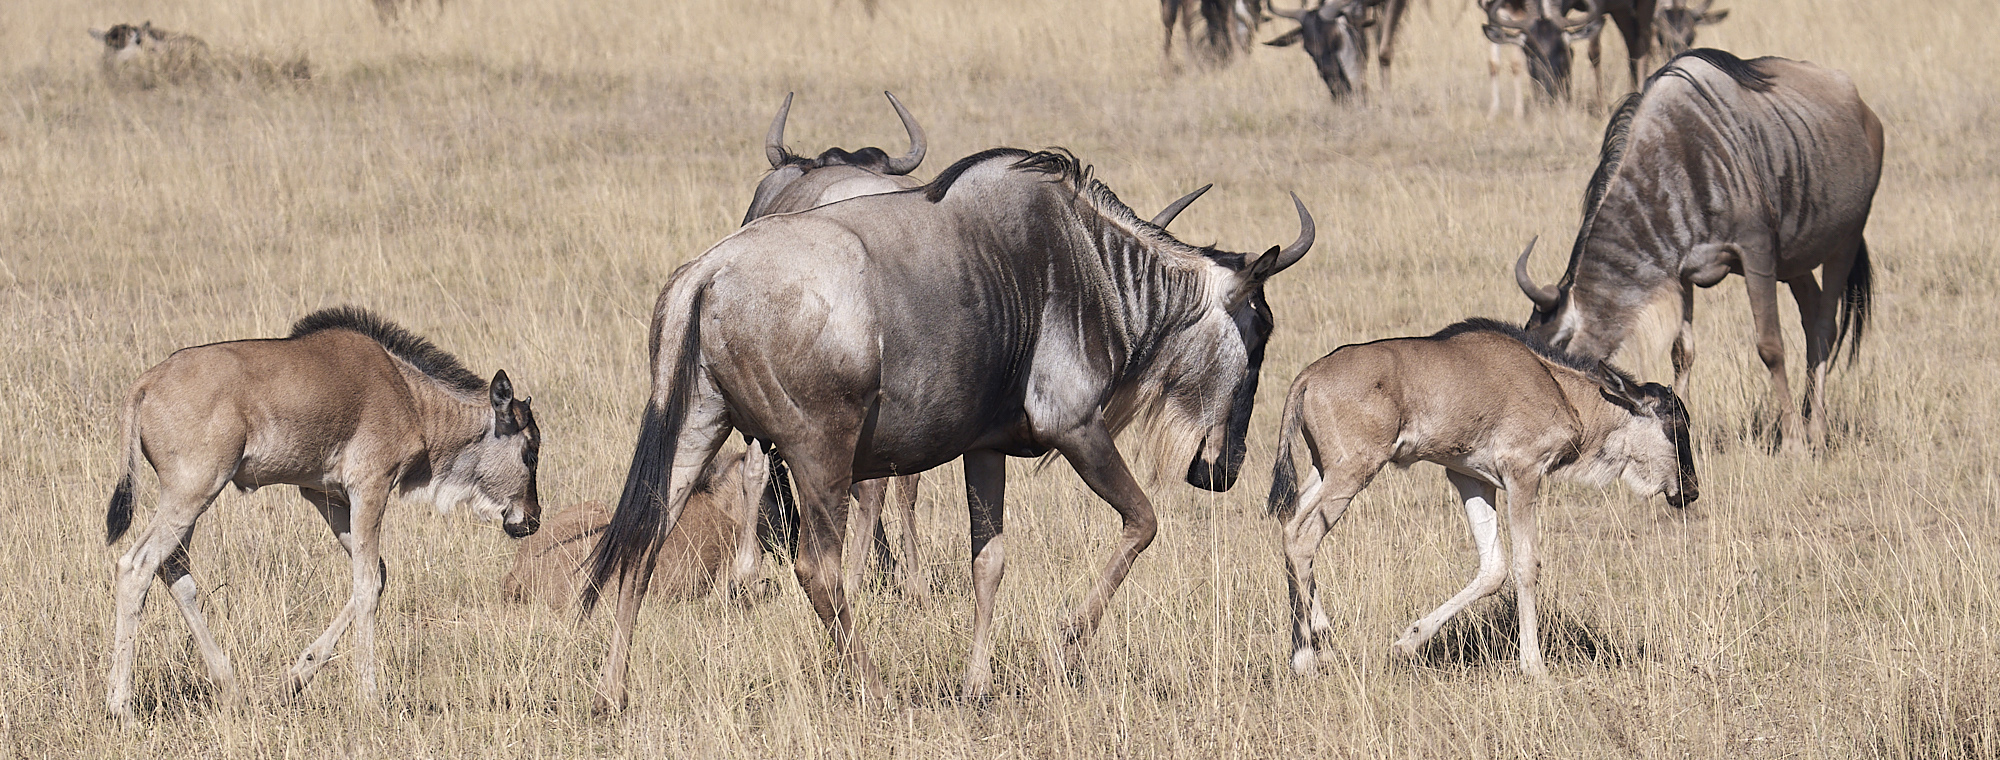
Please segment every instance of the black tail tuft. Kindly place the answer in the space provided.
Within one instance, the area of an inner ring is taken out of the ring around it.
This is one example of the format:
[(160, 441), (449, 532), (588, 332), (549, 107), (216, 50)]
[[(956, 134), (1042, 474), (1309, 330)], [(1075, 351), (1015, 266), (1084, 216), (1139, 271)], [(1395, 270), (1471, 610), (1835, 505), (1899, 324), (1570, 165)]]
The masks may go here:
[(1866, 243), (1864, 239), (1859, 245), (1847, 281), (1840, 310), (1839, 325), (1829, 359), (1837, 358), (1842, 341), (1847, 341), (1849, 365), (1853, 363), (1858, 356), (1872, 303), (1872, 273)]
[(129, 471), (118, 480), (108, 507), (106, 517), (106, 545), (112, 544), (119, 540), (129, 529), (132, 519), (133, 490), (132, 477)]
[(1282, 415), (1279, 440), (1274, 467), (1272, 488), (1267, 503), (1267, 515), (1282, 519), (1290, 517), (1296, 510), (1299, 495), (1298, 491), (1296, 467), (1293, 455), (1293, 442), (1301, 430), (1303, 419), (1304, 376), (1302, 375), (1289, 390)]

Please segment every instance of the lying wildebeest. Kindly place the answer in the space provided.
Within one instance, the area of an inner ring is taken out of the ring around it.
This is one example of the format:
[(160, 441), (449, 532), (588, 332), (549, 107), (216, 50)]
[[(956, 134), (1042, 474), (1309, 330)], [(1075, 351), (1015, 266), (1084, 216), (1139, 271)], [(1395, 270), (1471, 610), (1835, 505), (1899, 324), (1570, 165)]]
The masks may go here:
[(1698, 0), (1698, 5), (1690, 5), (1687, 0), (1664, 0), (1658, 8), (1654, 24), (1655, 35), (1661, 50), (1671, 58), (1693, 48), (1698, 26), (1712, 25), (1726, 19), (1729, 10), (1711, 10), (1713, 0)]
[[(1312, 674), (1331, 627), (1314, 588), (1313, 561), (1321, 540), (1384, 465), (1425, 461), (1442, 465), (1462, 498), (1480, 558), (1480, 571), (1466, 588), (1406, 630), (1391, 648), (1396, 655), (1411, 657), (1449, 619), (1471, 603), (1497, 591), (1507, 574), (1496, 522), (1496, 490), (1506, 489), (1517, 599), (1521, 668), (1532, 676), (1546, 675), (1537, 634), (1535, 587), (1539, 563), (1535, 548), (1537, 503), (1542, 480), (1552, 476), (1599, 486), (1620, 478), (1642, 496), (1661, 493), (1677, 508), (1698, 497), (1686, 410), (1671, 390), (1656, 384), (1639, 385), (1608, 363), (1563, 354), (1516, 328), (1481, 318), (1457, 323), (1429, 337), (1392, 339), (1341, 347), (1307, 367), (1289, 387), (1268, 510), (1282, 521), (1292, 614), (1292, 668), (1302, 675)], [(1313, 463), (1300, 494), (1292, 455), (1294, 441), (1302, 431)]]
[(536, 481), (540, 435), (528, 399), (516, 399), (505, 371), (496, 373), (490, 384), (469, 372), (451, 354), (365, 310), (349, 307), (317, 311), (296, 322), (289, 338), (226, 342), (182, 349), (139, 377), (123, 409), (125, 466), (106, 511), (107, 543), (118, 541), (132, 523), (133, 473), (148, 461), (161, 479), (158, 505), (145, 530), (116, 564), (114, 631), (107, 709), (129, 722), (138, 620), (154, 575), (169, 588), (187, 622), (211, 676), (230, 701), (240, 698), (231, 663), (210, 634), (200, 611), (187, 548), (195, 523), (226, 485), (247, 492), (269, 485), (293, 485), (317, 509), (351, 559), (353, 593), (338, 615), (288, 672), (291, 694), (308, 685), (351, 623), (356, 628), (355, 661), (359, 691), (371, 699), (375, 691), (374, 619), (387, 574), (379, 540), (383, 516), (392, 493), (446, 510), (465, 504), (481, 519), (502, 519), (507, 534), (517, 538), (536, 532), (540, 511)]
[[(744, 453), (718, 456), (692, 491), (686, 510), (660, 549), (649, 585), (649, 592), (672, 601), (693, 599), (711, 591), (736, 549), (738, 525), (756, 525), (762, 493), (748, 492), (743, 474)], [(544, 521), (536, 534), (520, 542), (512, 568), (501, 580), (503, 599), (514, 602), (539, 601), (558, 611), (573, 605), (587, 580), (585, 564), (592, 546), (613, 516), (609, 507), (601, 502), (589, 502), (571, 507)]]
[(141, 25), (117, 24), (106, 30), (89, 29), (90, 36), (104, 44), (105, 49), (100, 60), (100, 67), (105, 78), (114, 84), (148, 88), (168, 83), (175, 83), (203, 75), (208, 64), (208, 48), (205, 42), (195, 36), (167, 31), (153, 26), (150, 20)]
[(1197, 38), (1193, 26), (1197, 11), (1205, 26), (1201, 48), (1212, 63), (1226, 63), (1239, 47), (1247, 54), (1256, 32), (1264, 19), (1265, 0), (1161, 0), (1161, 18), (1164, 30), (1162, 53), (1164, 63), (1171, 69), (1176, 65), (1172, 53), (1175, 21), (1179, 20), (1189, 51), (1195, 51)]
[[(1757, 352), (1769, 371), (1783, 445), (1796, 450), (1802, 435), (1815, 450), (1825, 444), (1824, 385), (1828, 362), (1851, 334), (1850, 362), (1865, 330), (1872, 278), (1863, 234), (1883, 161), (1883, 128), (1845, 73), (1771, 56), (1746, 62), (1720, 50), (1698, 49), (1677, 57), (1649, 78), (1643, 91), (1626, 98), (1607, 126), (1600, 163), (1586, 191), (1583, 219), (1564, 275), (1555, 287), (1537, 287), (1526, 268), (1532, 240), (1514, 265), (1517, 283), (1535, 306), (1526, 327), (1551, 345), (1589, 358), (1609, 357), (1623, 342), (1634, 316), (1656, 300), (1679, 296), (1681, 327), (1673, 348), (1674, 389), (1685, 397), (1692, 354), (1693, 288), (1714, 286), (1731, 273), (1743, 275), (1757, 334)], [(1806, 427), (1790, 401), (1775, 287), (1786, 282), (1799, 306), (1806, 338)]]
[[(883, 149), (871, 147), (852, 152), (832, 147), (812, 159), (794, 155), (784, 145), (784, 133), (793, 94), (788, 93), (768, 131), (764, 149), (773, 169), (759, 184), (742, 224), (773, 214), (792, 213), (858, 196), (894, 192), (924, 184), (909, 175), (924, 159), (927, 143), (921, 126), (893, 94), (885, 92), (911, 140), (911, 149), (902, 157), (890, 157)], [(899, 563), (893, 557), (881, 518), (889, 488), (888, 478), (856, 482), (851, 490), (859, 506), (853, 520), (863, 528), (854, 532), (848, 554), (854, 563), (849, 586), (859, 588), (865, 575), (871, 538), (878, 568), (896, 577), (905, 596), (920, 602), (929, 599), (930, 580), (917, 552), (914, 515), (920, 475), (895, 477), (898, 511), (903, 523), (904, 560)], [(750, 520), (739, 523), (741, 534), (730, 586), (740, 586), (756, 577), (762, 553), (756, 535), (760, 521)], [(768, 482), (775, 488), (771, 496), (787, 518), (797, 518), (786, 481), (788, 474), (781, 457), (772, 457)]]
[(1378, 60), (1383, 85), (1387, 87), (1394, 50), (1394, 39), (1406, 6), (1406, 0), (1331, 0), (1313, 8), (1290, 10), (1271, 7), (1271, 13), (1297, 22), (1300, 27), (1264, 43), (1269, 46), (1282, 47), (1302, 43), (1302, 48), (1310, 57), (1333, 99), (1338, 102), (1355, 91), (1365, 91), (1365, 72), (1370, 42), (1367, 30), (1373, 29), (1379, 49)]
[[(1640, 63), (1650, 52), (1655, 0), (1478, 0), (1488, 19), (1481, 29), (1492, 44), (1489, 62), (1490, 99), (1488, 117), (1496, 115), (1499, 108), (1499, 76), (1502, 47), (1510, 45), (1519, 47), (1529, 75), (1544, 95), (1555, 100), (1569, 99), (1572, 62), (1570, 44), (1588, 40), (1588, 54), (1598, 91), (1602, 97), (1601, 32), (1604, 20), (1609, 18), (1618, 28), (1627, 50), (1628, 77), (1634, 89), (1638, 88)], [(1513, 68), (1515, 87), (1515, 113), (1518, 118), (1524, 113), (1524, 94), (1520, 79), (1521, 69)], [(1585, 13), (1580, 19), (1567, 16), (1572, 10)]]
[(963, 688), (974, 696), (990, 689), (991, 617), (1001, 573), (1005, 458), (1059, 452), (1123, 520), (1122, 539), (1097, 583), (1059, 631), (1064, 667), (1094, 631), (1109, 600), (1156, 530), (1152, 506), (1112, 442), (1115, 433), (1143, 417), (1165, 432), (1167, 462), (1187, 462), (1185, 480), (1201, 488), (1227, 490), (1239, 472), (1258, 371), (1272, 324), (1262, 293), (1265, 281), (1303, 257), (1314, 239), (1311, 218), (1294, 196), (1303, 231), (1293, 244), (1255, 256), (1188, 246), (1137, 216), (1068, 154), (995, 149), (964, 158), (919, 191), (869, 196), (754, 222), (678, 270), (657, 301), (650, 342), (653, 381), (624, 495), (596, 553), (586, 611), (614, 578), (622, 578), (610, 651), (594, 706), (601, 711), (625, 705), (627, 657), (644, 586), (632, 580), (678, 519), (696, 477), (732, 427), (783, 452), (800, 487), (801, 525), (795, 573), (867, 695), (887, 693), (853, 625), (840, 574), (847, 485), (853, 480), (920, 472), (963, 456), (969, 500), (976, 622)]

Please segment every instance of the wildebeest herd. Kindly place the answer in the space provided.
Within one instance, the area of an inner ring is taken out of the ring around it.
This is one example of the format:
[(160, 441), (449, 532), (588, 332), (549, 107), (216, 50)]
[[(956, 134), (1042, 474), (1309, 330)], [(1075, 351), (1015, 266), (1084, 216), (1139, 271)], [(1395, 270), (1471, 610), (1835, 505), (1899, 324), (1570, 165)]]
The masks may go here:
[[(1157, 533), (1153, 504), (1115, 440), (1125, 429), (1148, 428), (1144, 453), (1196, 488), (1226, 492), (1240, 479), (1266, 346), (1277, 326), (1264, 288), (1313, 249), (1317, 225), (1295, 193), (1299, 230), (1291, 241), (1241, 253), (1183, 243), (1166, 228), (1207, 186), (1145, 219), (1069, 152), (992, 148), (959, 159), (926, 183), (911, 177), (928, 150), (924, 129), (892, 94), (911, 147), (899, 156), (874, 147), (799, 157), (784, 146), (789, 94), (764, 140), (770, 167), (738, 228), (671, 275), (651, 311), (646, 406), (617, 506), (575, 506), (543, 524), (537, 481), (541, 435), (532, 407), (503, 370), (483, 380), (441, 348), (373, 313), (352, 306), (310, 313), (285, 337), (183, 348), (138, 378), (123, 407), (125, 468), (106, 511), (110, 543), (132, 526), (135, 472), (148, 463), (159, 476), (158, 506), (117, 565), (107, 710), (130, 723), (139, 615), (154, 576), (169, 589), (224, 700), (241, 699), (232, 665), (204, 623), (187, 545), (197, 520), (226, 487), (298, 486), (351, 559), (352, 596), (288, 672), (291, 692), (305, 688), (351, 626), (360, 692), (375, 696), (374, 622), (388, 570), (381, 557), (382, 516), (391, 496), (470, 510), (528, 541), (506, 583), (508, 596), (582, 610), (615, 599), (610, 642), (593, 709), (622, 710), (637, 614), (648, 593), (744, 595), (768, 549), (783, 553), (859, 691), (888, 695), (848, 603), (871, 548), (915, 601), (931, 593), (910, 527), (920, 472), (962, 459), (969, 517), (973, 622), (961, 693), (974, 699), (991, 693), (994, 601), (1003, 576), (1007, 458), (1059, 456), (1119, 515), (1122, 531), (1096, 582), (1057, 627), (1056, 668), (1075, 664), (1120, 585)], [(1883, 129), (1845, 74), (1795, 61), (1690, 48), (1652, 74), (1612, 112), (1565, 276), (1547, 288), (1526, 275), (1532, 240), (1515, 261), (1514, 277), (1533, 307), (1522, 327), (1471, 317), (1432, 334), (1341, 346), (1302, 370), (1286, 394), (1267, 509), (1282, 525), (1294, 672), (1312, 674), (1331, 625), (1312, 580), (1316, 550), (1352, 500), (1386, 464), (1439, 463), (1462, 499), (1480, 560), (1474, 580), (1395, 641), (1392, 654), (1413, 657), (1450, 617), (1513, 580), (1523, 672), (1545, 676), (1536, 616), (1536, 505), (1544, 480), (1615, 481), (1681, 508), (1698, 497), (1686, 393), (1694, 290), (1743, 276), (1785, 449), (1821, 450), (1826, 444), (1825, 374), (1844, 341), (1855, 352), (1869, 311), (1870, 267), (1863, 232), (1882, 165)], [(1650, 0), (1482, 0), (1491, 41), (1522, 46), (1534, 80), (1553, 95), (1567, 88), (1568, 45), (1593, 38), (1608, 17), (1625, 36), (1634, 78), (1651, 41), (1680, 49), (1718, 11)], [(1386, 74), (1403, 0), (1332, 0), (1313, 9), (1284, 10), (1335, 98), (1358, 86), (1372, 26)], [(1643, 383), (1608, 363), (1642, 308), (1679, 299), (1674, 387)], [(1245, 48), (1265, 9), (1257, 0), (1164, 0), (1168, 55), (1177, 21), (1193, 43), (1192, 15), (1208, 20), (1207, 45)], [(1790, 286), (1804, 322), (1807, 381), (1803, 416), (1792, 405), (1776, 311), (1776, 283)], [(149, 27), (118, 26), (100, 36), (110, 48), (175, 44)], [(880, 521), (892, 478), (906, 538), (896, 563)], [(1500, 544), (1498, 492), (1505, 490), (1511, 553)], [(723, 452), (732, 431), (748, 450)]]

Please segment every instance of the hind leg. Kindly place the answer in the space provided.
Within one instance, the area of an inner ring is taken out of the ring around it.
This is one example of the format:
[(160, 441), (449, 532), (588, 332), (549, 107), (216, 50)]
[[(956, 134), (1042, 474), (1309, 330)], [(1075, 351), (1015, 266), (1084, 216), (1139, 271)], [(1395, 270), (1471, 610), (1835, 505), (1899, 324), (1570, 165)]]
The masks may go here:
[[(1772, 273), (1752, 271), (1746, 264), (1744, 275), (1746, 289), (1756, 331), (1756, 345), (1759, 356), (1770, 374), (1772, 405), (1778, 415), (1782, 450), (1788, 453), (1799, 453), (1805, 448), (1805, 431), (1797, 408), (1792, 404), (1786, 372), (1784, 343), (1778, 314), (1776, 282)], [(1769, 253), (1757, 255), (1747, 252), (1742, 256), (1745, 262), (1773, 260)]]
[(852, 611), (844, 586), (841, 558), (847, 525), (846, 509), (858, 420), (847, 426), (831, 423), (819, 429), (823, 436), (807, 445), (794, 445), (787, 441), (783, 447), (799, 489), (800, 513), (800, 535), (794, 570), (814, 609), (867, 696), (879, 699), (888, 695), (865, 645), (855, 633)]
[[(161, 573), (169, 560), (180, 553), (197, 520), (228, 481), (228, 475), (192, 487), (181, 484), (185, 479), (163, 477), (159, 505), (147, 527), (116, 563), (113, 588), (114, 596), (113, 641), (108, 678), (106, 712), (128, 724), (136, 722), (137, 717), (130, 707), (135, 667), (137, 630), (146, 595), (155, 576)], [(225, 689), (233, 689), (233, 670)], [(199, 640), (206, 635), (205, 626), (197, 636)], [(211, 674), (216, 671), (210, 661)]]
[(191, 531), (155, 574), (169, 589), (191, 631), (212, 680), (221, 688), (224, 702), (230, 704), (240, 703), (242, 698), (231, 661), (212, 636), (199, 606), (198, 587), (192, 576), (187, 552), (191, 537)]
[[(1496, 487), (1471, 476), (1448, 470), (1447, 476), (1463, 502), (1471, 533), (1479, 554), (1480, 568), (1472, 581), (1461, 591), (1428, 615), (1412, 624), (1392, 646), (1392, 654), (1406, 659), (1414, 656), (1444, 623), (1474, 602), (1498, 590), (1506, 576), (1505, 554), (1498, 541)], [(1511, 528), (1517, 532), (1521, 529), (1518, 525)]]
[(1362, 463), (1351, 468), (1339, 463), (1330, 474), (1341, 482), (1331, 484), (1322, 478), (1320, 466), (1316, 463), (1308, 472), (1297, 510), (1283, 525), (1283, 542), (1288, 574), (1288, 590), (1292, 614), (1291, 667), (1296, 674), (1306, 676), (1316, 674), (1317, 652), (1325, 646), (1330, 635), (1330, 624), (1317, 596), (1314, 566), (1316, 554), (1327, 532), (1342, 518), (1354, 495), (1362, 489), (1381, 466), (1378, 462), (1373, 469)]
[(895, 573), (905, 596), (912, 602), (920, 605), (929, 601), (931, 583), (927, 566), (922, 562), (917, 541), (917, 525), (914, 512), (919, 496), (920, 475), (908, 475), (893, 478), (897, 509), (902, 521), (902, 537), (903, 559), (899, 564), (889, 556), (888, 543), (878, 520), (876, 531), (876, 546), (878, 556), (895, 567)]

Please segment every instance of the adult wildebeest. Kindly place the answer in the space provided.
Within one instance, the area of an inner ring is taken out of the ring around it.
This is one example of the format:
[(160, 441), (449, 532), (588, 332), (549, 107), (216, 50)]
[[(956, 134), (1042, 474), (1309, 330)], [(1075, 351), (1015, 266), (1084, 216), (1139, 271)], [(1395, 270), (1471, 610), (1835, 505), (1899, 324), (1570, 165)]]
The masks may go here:
[(203, 74), (208, 62), (208, 46), (198, 37), (155, 28), (149, 20), (141, 25), (117, 24), (106, 30), (91, 29), (88, 34), (106, 47), (99, 62), (103, 76), (113, 84), (149, 88), (165, 83), (177, 83)]
[[(1529, 76), (1547, 98), (1566, 100), (1570, 93), (1572, 58), (1569, 45), (1589, 40), (1588, 55), (1600, 96), (1603, 88), (1601, 68), (1601, 29), (1606, 18), (1618, 27), (1627, 51), (1628, 74), (1634, 90), (1638, 87), (1640, 62), (1649, 54), (1655, 0), (1478, 0), (1488, 19), (1481, 29), (1492, 44), (1489, 62), (1490, 99), (1488, 117), (1498, 114), (1500, 61), (1503, 46), (1519, 46)], [(1519, 67), (1514, 71), (1516, 117), (1524, 114), (1524, 96)], [(1566, 15), (1572, 10), (1585, 13), (1580, 19)]]
[(1061, 664), (1073, 663), (1119, 584), (1156, 532), (1152, 508), (1112, 441), (1117, 431), (1144, 417), (1164, 431), (1166, 461), (1187, 463), (1186, 481), (1213, 491), (1231, 487), (1240, 468), (1258, 370), (1272, 324), (1262, 285), (1308, 252), (1313, 239), (1312, 219), (1294, 196), (1303, 231), (1293, 244), (1255, 256), (1187, 246), (1134, 214), (1068, 154), (995, 149), (964, 158), (919, 191), (862, 197), (747, 225), (677, 271), (657, 302), (651, 334), (653, 382), (625, 491), (597, 553), (585, 610), (613, 578), (622, 578), (611, 645), (595, 707), (623, 707), (630, 636), (643, 595), (646, 559), (678, 519), (693, 480), (732, 427), (783, 452), (799, 484), (802, 526), (795, 570), (816, 611), (869, 696), (887, 693), (853, 625), (839, 573), (846, 490), (852, 480), (919, 472), (963, 456), (970, 516), (975, 621), (964, 691), (980, 696), (990, 689), (991, 616), (1001, 575), (1005, 458), (1059, 452), (1123, 520), (1122, 539), (1097, 583), (1059, 631)]
[(1167, 66), (1173, 67), (1172, 46), (1175, 22), (1179, 21), (1189, 50), (1196, 49), (1196, 38), (1193, 27), (1197, 10), (1205, 26), (1201, 49), (1205, 51), (1211, 62), (1225, 63), (1239, 47), (1247, 54), (1258, 28), (1264, 19), (1265, 0), (1161, 0), (1161, 16), (1164, 32), (1162, 55)]
[(1394, 38), (1407, 4), (1406, 0), (1333, 0), (1312, 8), (1290, 10), (1271, 7), (1271, 13), (1297, 22), (1300, 27), (1264, 43), (1269, 46), (1283, 47), (1301, 43), (1334, 100), (1339, 101), (1355, 91), (1365, 91), (1365, 70), (1370, 42), (1368, 30), (1372, 29), (1379, 48), (1378, 61), (1383, 86), (1387, 87), (1394, 50)]
[[(1634, 316), (1657, 299), (1679, 296), (1681, 324), (1673, 349), (1674, 388), (1685, 397), (1692, 358), (1693, 287), (1713, 287), (1730, 273), (1743, 275), (1755, 326), (1758, 354), (1769, 371), (1784, 447), (1795, 450), (1803, 432), (1814, 450), (1824, 445), (1824, 382), (1828, 361), (1851, 334), (1850, 359), (1857, 353), (1867, 319), (1871, 277), (1863, 234), (1883, 160), (1883, 127), (1843, 72), (1770, 56), (1746, 62), (1725, 52), (1699, 48), (1676, 58), (1649, 78), (1643, 91), (1626, 98), (1607, 125), (1600, 162), (1586, 192), (1583, 218), (1565, 274), (1555, 287), (1538, 287), (1526, 272), (1532, 241), (1515, 262), (1516, 282), (1535, 305), (1527, 329), (1559, 348), (1590, 358), (1608, 357), (1622, 344)], [(1776, 283), (1786, 282), (1799, 306), (1806, 338), (1806, 428), (1790, 401), (1777, 299)]]
[[(763, 471), (744, 473), (744, 451), (717, 457), (695, 487), (681, 519), (663, 545), (648, 589), (655, 595), (665, 595), (670, 601), (696, 598), (716, 587), (737, 547), (738, 525), (757, 524)], [(572, 606), (587, 580), (586, 560), (593, 545), (613, 516), (606, 503), (591, 502), (570, 507), (544, 521), (536, 534), (520, 542), (512, 568), (501, 580), (502, 597), (513, 602), (538, 601), (557, 611)]]
[(481, 519), (502, 519), (507, 534), (517, 538), (536, 532), (540, 513), (536, 480), (540, 435), (528, 399), (516, 399), (504, 370), (487, 384), (435, 345), (358, 307), (317, 311), (296, 322), (289, 338), (226, 342), (182, 349), (139, 377), (123, 409), (126, 466), (106, 511), (107, 543), (118, 541), (132, 523), (133, 475), (145, 459), (160, 477), (159, 504), (146, 528), (116, 565), (114, 629), (107, 709), (129, 723), (138, 618), (154, 575), (167, 585), (189, 626), (209, 672), (229, 700), (240, 699), (231, 664), (210, 634), (201, 614), (187, 549), (195, 523), (226, 485), (247, 492), (270, 485), (293, 485), (317, 509), (351, 559), (353, 593), (335, 620), (288, 671), (291, 694), (308, 685), (350, 623), (356, 628), (355, 661), (359, 691), (371, 699), (375, 693), (374, 618), (387, 571), (380, 554), (380, 524), (392, 493), (446, 510), (465, 504)]
[[(1507, 573), (1496, 526), (1496, 490), (1506, 489), (1517, 599), (1521, 668), (1531, 676), (1545, 676), (1537, 631), (1535, 588), (1539, 562), (1535, 549), (1537, 500), (1542, 481), (1551, 476), (1599, 486), (1620, 478), (1642, 496), (1661, 493), (1677, 508), (1698, 497), (1686, 410), (1672, 391), (1656, 384), (1639, 385), (1608, 363), (1562, 354), (1516, 328), (1481, 318), (1457, 323), (1429, 337), (1392, 339), (1341, 347), (1304, 369), (1288, 390), (1268, 509), (1282, 520), (1292, 614), (1292, 668), (1302, 675), (1312, 674), (1330, 626), (1314, 588), (1313, 561), (1321, 540), (1384, 465), (1425, 461), (1442, 465), (1462, 498), (1480, 558), (1480, 571), (1466, 588), (1406, 630), (1391, 650), (1410, 657), (1449, 619), (1471, 603), (1497, 591)], [(1313, 465), (1300, 496), (1292, 450), (1302, 431)]]
[[(921, 126), (893, 94), (885, 92), (911, 140), (911, 149), (902, 157), (890, 157), (883, 149), (871, 147), (852, 152), (832, 147), (813, 159), (794, 155), (784, 145), (784, 132), (793, 95), (789, 93), (767, 132), (765, 151), (773, 169), (760, 183), (742, 224), (768, 215), (796, 212), (858, 196), (894, 192), (924, 184), (910, 175), (926, 155), (927, 141)], [(894, 573), (905, 596), (920, 602), (929, 599), (930, 581), (917, 552), (914, 518), (920, 475), (895, 476), (899, 515), (903, 521), (903, 562), (894, 560), (881, 519), (891, 478), (856, 482), (851, 489), (859, 508), (853, 518), (863, 528), (855, 532), (848, 554), (854, 563), (850, 586), (858, 589), (865, 574), (871, 538), (878, 568)], [(739, 554), (729, 583), (735, 587), (755, 577), (761, 554), (756, 537), (758, 521), (740, 522)], [(783, 459), (773, 456), (769, 481), (774, 487), (773, 499), (784, 505), (781, 509), (794, 517)]]
[(1696, 37), (1697, 27), (1714, 24), (1726, 19), (1729, 10), (1711, 10), (1713, 0), (1698, 0), (1698, 5), (1690, 5), (1687, 0), (1665, 0), (1658, 8), (1654, 24), (1656, 38), (1661, 50), (1669, 57), (1676, 56), (1692, 48)]

